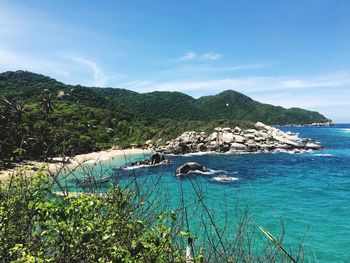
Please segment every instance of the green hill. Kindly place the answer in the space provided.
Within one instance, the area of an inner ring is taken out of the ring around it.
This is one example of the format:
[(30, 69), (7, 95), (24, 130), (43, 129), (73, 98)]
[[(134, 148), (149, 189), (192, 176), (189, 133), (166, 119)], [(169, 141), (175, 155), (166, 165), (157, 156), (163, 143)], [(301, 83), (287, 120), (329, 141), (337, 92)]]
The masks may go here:
[(168, 118), (175, 120), (195, 120), (199, 121), (230, 120), (255, 122), (260, 121), (272, 125), (299, 124), (308, 124), (316, 122), (325, 122), (329, 121), (326, 117), (317, 112), (296, 108), (286, 109), (282, 107), (265, 104), (255, 101), (248, 97), (240, 93), (230, 90), (225, 91), (219, 94), (211, 96), (206, 96), (196, 99), (179, 92), (161, 92), (159, 91), (142, 94), (124, 89), (110, 89), (97, 89), (98, 93), (106, 95), (127, 108), (144, 119), (151, 121), (156, 121), (161, 119)]
[(255, 122), (260, 121), (272, 125), (299, 124), (307, 124), (317, 122), (325, 122), (329, 120), (326, 117), (317, 112), (305, 110), (297, 108), (286, 109), (282, 107), (265, 104), (255, 101), (248, 97), (240, 93), (231, 90), (227, 90), (217, 95), (201, 97), (197, 101), (197, 105), (209, 120), (217, 118), (226, 119), (245, 120)]
[(134, 143), (139, 144), (149, 139), (160, 139), (167, 140), (186, 130), (210, 129), (216, 126), (232, 125), (251, 126), (252, 122), (261, 121), (267, 124), (306, 124), (314, 122), (327, 122), (327, 118), (318, 113), (295, 108), (287, 109), (257, 102), (242, 94), (231, 90), (212, 96), (207, 96), (197, 99), (179, 92), (161, 92), (139, 93), (123, 89), (111, 88), (90, 88), (77, 85), (67, 85), (46, 76), (24, 71), (0, 73), (0, 159), (8, 162), (25, 158), (48, 158), (59, 153), (71, 155), (100, 149), (115, 145), (125, 146)]

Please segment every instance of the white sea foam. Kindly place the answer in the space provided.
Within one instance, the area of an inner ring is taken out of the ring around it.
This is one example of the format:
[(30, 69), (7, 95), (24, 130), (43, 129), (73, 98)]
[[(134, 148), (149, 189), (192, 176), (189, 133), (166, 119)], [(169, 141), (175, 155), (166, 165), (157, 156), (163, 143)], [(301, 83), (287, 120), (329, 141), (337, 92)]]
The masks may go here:
[(232, 182), (237, 181), (240, 179), (238, 178), (229, 176), (225, 177), (224, 177), (216, 176), (218, 177), (213, 177), (212, 180), (214, 181), (227, 183), (225, 182)]
[(350, 133), (350, 129), (348, 128), (344, 128), (341, 130), (347, 133)]
[(200, 170), (192, 171), (188, 172), (188, 174), (194, 173), (195, 174), (211, 175), (214, 175), (220, 173), (227, 173), (227, 171), (223, 170), (219, 170), (209, 169), (209, 171), (208, 172), (198, 171)]
[(236, 155), (253, 154), (258, 154), (262, 152), (253, 152), (235, 151), (220, 152), (212, 151), (207, 151), (205, 152), (197, 152), (182, 154), (165, 154), (168, 156), (172, 156), (177, 157), (175, 156), (188, 157), (198, 156), (213, 155)]
[(330, 154), (314, 154), (314, 156), (319, 157), (331, 157), (334, 155)]
[[(181, 154), (180, 156), (185, 157), (199, 156), (210, 155), (222, 154), (214, 151), (208, 151), (206, 152), (197, 152), (191, 153)], [(173, 154), (170, 156), (178, 156), (178, 155)]]
[(160, 164), (156, 164), (148, 165), (145, 164), (132, 166), (120, 167), (119, 168), (123, 170), (132, 170), (144, 168), (154, 167), (158, 167), (159, 166), (164, 165), (164, 163)]
[(120, 169), (125, 170), (132, 170), (139, 169), (147, 167), (147, 165), (139, 165), (135, 166), (131, 166), (125, 167), (120, 167)]
[(207, 172), (197, 170), (195, 171), (191, 171), (188, 173), (193, 173), (207, 175), (212, 175), (217, 173), (217, 171), (215, 170), (209, 169), (209, 171)]
[(98, 158), (89, 160), (84, 162), (83, 164), (95, 164), (99, 162), (104, 161), (110, 159), (107, 157), (101, 157), (103, 158)]

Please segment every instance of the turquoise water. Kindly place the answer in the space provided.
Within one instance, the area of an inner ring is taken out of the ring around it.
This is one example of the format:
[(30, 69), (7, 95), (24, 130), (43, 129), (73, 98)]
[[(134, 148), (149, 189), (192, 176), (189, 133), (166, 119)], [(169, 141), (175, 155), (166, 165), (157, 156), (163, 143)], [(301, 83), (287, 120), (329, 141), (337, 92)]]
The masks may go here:
[[(299, 243), (307, 230), (304, 251), (306, 261), (317, 262), (350, 262), (350, 129), (350, 125), (343, 124), (328, 128), (282, 127), (281, 129), (296, 132), (303, 136), (312, 138), (320, 142), (326, 149), (321, 151), (310, 152), (305, 154), (287, 154), (283, 153), (273, 154), (215, 155), (191, 156), (170, 156), (172, 163), (166, 166), (150, 169), (140, 169), (132, 171), (113, 171), (112, 167), (122, 165), (136, 159), (143, 159), (144, 155), (138, 155), (125, 159), (112, 160), (104, 164), (104, 169), (94, 167), (94, 174), (104, 172), (123, 176), (119, 183), (123, 184), (133, 176), (138, 177), (143, 180), (161, 177), (158, 187), (165, 191), (168, 199), (164, 200), (170, 207), (175, 208), (179, 205), (181, 197), (180, 190), (182, 184), (185, 204), (188, 208), (191, 230), (199, 237), (204, 233), (201, 229), (200, 218), (201, 211), (194, 204), (197, 199), (192, 184), (193, 183), (200, 189), (208, 206), (213, 212), (217, 223), (223, 225), (226, 219), (229, 224), (233, 224), (246, 205), (257, 226), (261, 225), (277, 236), (281, 231), (281, 222), (283, 222), (285, 234), (284, 246), (294, 251), (298, 248)], [(213, 174), (207, 175), (198, 175), (192, 180), (175, 178), (174, 171), (178, 166), (189, 161), (194, 161), (217, 171), (221, 170), (239, 180), (225, 184), (212, 181)], [(258, 237), (262, 242), (266, 241), (262, 234), (258, 233)]]

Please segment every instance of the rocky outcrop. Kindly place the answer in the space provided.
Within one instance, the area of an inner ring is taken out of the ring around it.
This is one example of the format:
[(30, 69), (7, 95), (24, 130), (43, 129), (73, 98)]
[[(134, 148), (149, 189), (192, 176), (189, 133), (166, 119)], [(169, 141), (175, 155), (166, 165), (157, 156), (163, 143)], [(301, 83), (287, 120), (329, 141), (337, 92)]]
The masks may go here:
[(164, 155), (158, 152), (156, 152), (151, 155), (149, 159), (142, 160), (133, 162), (132, 161), (131, 166), (138, 166), (142, 165), (151, 166), (162, 164), (167, 164), (171, 162), (167, 159), (165, 159)]
[(189, 173), (190, 172), (207, 172), (211, 171), (207, 168), (197, 163), (193, 162), (189, 162), (181, 166), (176, 169), (176, 175), (185, 175)]
[(255, 129), (250, 129), (244, 130), (238, 127), (232, 128), (227, 127), (223, 128), (219, 127), (214, 129), (212, 133), (208, 134), (201, 132), (190, 131), (184, 133), (175, 139), (167, 142), (164, 146), (158, 148), (157, 151), (169, 154), (180, 154), (211, 151), (218, 152), (230, 152), (234, 153), (251, 152), (289, 152), (300, 153), (309, 150), (317, 150), (323, 148), (313, 140), (308, 138), (300, 138), (297, 134), (290, 132), (284, 132), (276, 128), (257, 122), (255, 125)]

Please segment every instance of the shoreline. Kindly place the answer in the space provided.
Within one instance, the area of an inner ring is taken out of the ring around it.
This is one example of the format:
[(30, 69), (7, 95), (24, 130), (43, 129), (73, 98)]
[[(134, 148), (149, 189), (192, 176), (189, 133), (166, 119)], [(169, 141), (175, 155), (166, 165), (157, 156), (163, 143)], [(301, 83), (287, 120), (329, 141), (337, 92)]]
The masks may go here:
[(148, 154), (152, 152), (151, 150), (139, 148), (121, 149), (115, 149), (111, 148), (106, 150), (84, 154), (77, 155), (70, 158), (66, 157), (65, 163), (62, 157), (57, 157), (53, 158), (53, 162), (26, 161), (22, 163), (17, 163), (14, 168), (4, 170), (0, 170), (0, 180), (4, 180), (9, 178), (14, 175), (20, 171), (26, 171), (26, 174), (33, 175), (35, 172), (37, 170), (43, 166), (47, 166), (46, 170), (53, 173), (63, 168), (70, 169), (74, 169), (79, 166), (83, 164), (95, 164), (101, 162), (107, 161), (118, 157), (145, 153), (143, 154)]

